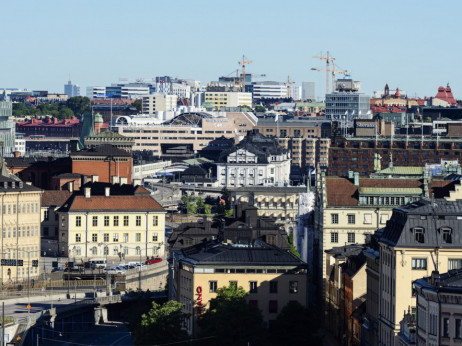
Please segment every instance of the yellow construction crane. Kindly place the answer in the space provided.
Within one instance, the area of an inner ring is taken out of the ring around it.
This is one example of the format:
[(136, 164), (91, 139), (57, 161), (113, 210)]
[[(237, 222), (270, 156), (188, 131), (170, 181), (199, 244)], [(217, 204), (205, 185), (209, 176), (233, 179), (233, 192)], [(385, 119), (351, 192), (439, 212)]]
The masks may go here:
[[(328, 51), (326, 57), (320, 56), (313, 56), (313, 58), (321, 59), (325, 59), (326, 61), (326, 67), (325, 69), (315, 68), (311, 68), (311, 70), (318, 71), (326, 71), (326, 95), (329, 91), (329, 72), (331, 72), (332, 83), (332, 92), (336, 91), (335, 90), (335, 73), (339, 73), (347, 75), (349, 71), (345, 70), (336, 70), (334, 60), (335, 62), (335, 58), (331, 58)], [(330, 68), (330, 62), (332, 62), (332, 68)]]
[(248, 60), (247, 62), (245, 59), (245, 55), (243, 55), (242, 60), (237, 63), (242, 66), (241, 83), (241, 91), (244, 92), (245, 92), (245, 80), (246, 76), (245, 71), (245, 66), (252, 63), (252, 61)]
[(326, 95), (329, 91), (329, 72), (331, 71), (330, 67), (330, 63), (331, 61), (334, 62), (335, 60), (335, 58), (330, 57), (329, 52), (328, 50), (326, 56), (314, 56), (312, 57), (318, 59), (322, 60), (326, 60), (326, 68), (324, 69), (319, 69), (313, 68), (310, 70), (325, 71), (326, 71)]
[(284, 82), (285, 86), (286, 84), (287, 90), (287, 98), (290, 98), (291, 96), (290, 89), (290, 85), (296, 83), (290, 80), (290, 76), (287, 77), (287, 82)]

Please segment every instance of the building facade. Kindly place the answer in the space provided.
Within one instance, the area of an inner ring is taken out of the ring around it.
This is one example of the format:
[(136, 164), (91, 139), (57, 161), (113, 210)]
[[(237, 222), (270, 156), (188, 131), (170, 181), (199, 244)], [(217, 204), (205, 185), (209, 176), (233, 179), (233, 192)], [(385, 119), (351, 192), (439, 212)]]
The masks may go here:
[(64, 94), (67, 94), (69, 98), (72, 97), (80, 96), (80, 86), (76, 84), (71, 84), (73, 83), (69, 80), (67, 84), (64, 85)]
[(284, 83), (272, 81), (265, 81), (261, 82), (254, 82), (252, 86), (253, 88), (253, 98), (255, 102), (257, 102), (263, 99), (279, 99), (288, 97), (287, 93), (288, 89)]
[(36, 278), (40, 273), (40, 209), (41, 190), (16, 179), (12, 179), (2, 175), (0, 176), (1, 216), (2, 227), (1, 238), (1, 265), (0, 269), (2, 285), (7, 285), (27, 281), (27, 278)]
[(163, 257), (165, 241), (165, 210), (150, 196), (150, 192), (141, 187), (124, 186), (107, 184), (88, 184), (83, 187), (81, 192), (74, 192), (73, 196), (58, 210), (59, 218), (59, 243), (64, 255), (79, 261), (85, 261), (91, 258), (106, 258), (110, 260), (132, 260), (143, 261), (148, 257)]
[(217, 176), (220, 186), (227, 187), (256, 186), (281, 186), (289, 184), (290, 164), (290, 155), (288, 150), (279, 146), (277, 140), (273, 137), (267, 137), (256, 131), (250, 133), (239, 143), (233, 148), (223, 152), (217, 164)]
[(148, 96), (143, 96), (142, 101), (142, 114), (153, 114), (159, 111), (171, 111), (177, 108), (177, 95), (173, 95), (161, 94), (155, 93), (157, 94), (152, 94)]
[(215, 109), (219, 110), (222, 108), (233, 108), (242, 106), (246, 106), (252, 109), (252, 93), (242, 92), (220, 92), (205, 92), (204, 97), (204, 103), (208, 103), (212, 105)]

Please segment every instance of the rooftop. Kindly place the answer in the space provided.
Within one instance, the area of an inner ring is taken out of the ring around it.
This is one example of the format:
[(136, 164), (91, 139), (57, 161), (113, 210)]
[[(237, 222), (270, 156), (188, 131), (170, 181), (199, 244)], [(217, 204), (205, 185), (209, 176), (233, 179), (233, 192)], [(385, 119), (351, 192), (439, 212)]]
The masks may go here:
[(119, 148), (113, 145), (109, 144), (105, 144), (95, 147), (82, 149), (82, 150), (71, 153), (70, 157), (87, 156), (112, 156), (127, 157), (131, 157), (131, 154), (125, 150)]

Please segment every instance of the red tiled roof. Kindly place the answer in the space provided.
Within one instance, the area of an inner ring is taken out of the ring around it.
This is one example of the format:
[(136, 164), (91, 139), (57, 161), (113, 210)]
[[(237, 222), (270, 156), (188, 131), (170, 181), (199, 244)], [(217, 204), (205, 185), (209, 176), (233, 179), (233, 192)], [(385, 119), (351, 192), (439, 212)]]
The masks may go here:
[(64, 191), (54, 190), (45, 190), (42, 195), (41, 201), (41, 205), (44, 206), (55, 206), (60, 207), (71, 197), (72, 193), (68, 191), (62, 190)]
[(80, 195), (76, 195), (70, 203), (66, 210), (72, 211), (83, 210), (91, 210), (95, 211), (99, 210), (110, 211), (141, 211), (139, 212), (148, 211), (165, 211), (156, 200), (149, 196), (108, 196), (110, 197), (102, 196), (93, 196), (90, 198), (85, 198), (85, 196)]
[(337, 177), (328, 178), (326, 179), (327, 201), (328, 206), (358, 206), (358, 198), (357, 187), (349, 179)]

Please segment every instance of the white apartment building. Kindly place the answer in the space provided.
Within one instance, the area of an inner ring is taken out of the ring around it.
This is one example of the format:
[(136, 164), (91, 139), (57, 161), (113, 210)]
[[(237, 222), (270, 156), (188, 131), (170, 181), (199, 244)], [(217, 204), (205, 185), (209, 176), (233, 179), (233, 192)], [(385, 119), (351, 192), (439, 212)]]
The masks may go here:
[(283, 83), (272, 81), (264, 81), (253, 84), (253, 97), (255, 101), (262, 99), (275, 98), (287, 98), (287, 86)]
[(153, 114), (160, 111), (171, 111), (175, 109), (177, 105), (177, 95), (169, 95), (157, 93), (142, 97), (142, 114)]
[(290, 164), (290, 154), (288, 150), (279, 146), (276, 139), (271, 137), (267, 137), (257, 132), (252, 131), (237, 145), (229, 151), (223, 152), (217, 165), (217, 176), (220, 186), (227, 187), (258, 186), (281, 186), (289, 184)]

